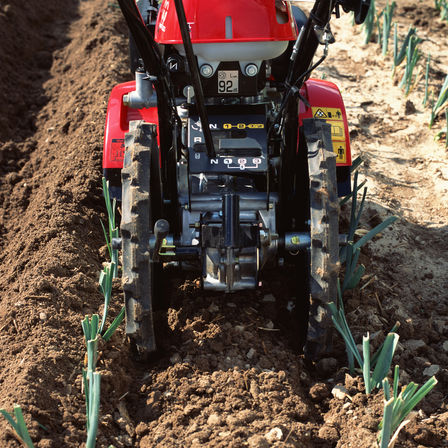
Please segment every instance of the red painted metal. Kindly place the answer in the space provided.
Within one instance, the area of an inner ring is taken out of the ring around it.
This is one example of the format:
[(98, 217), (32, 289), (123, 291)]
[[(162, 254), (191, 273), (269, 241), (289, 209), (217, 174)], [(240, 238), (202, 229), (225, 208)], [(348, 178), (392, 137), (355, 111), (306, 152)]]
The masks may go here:
[[(345, 162), (337, 162), (337, 166), (351, 166), (352, 162), (351, 158), (350, 141), (347, 116), (342, 97), (338, 87), (333, 83), (326, 80), (314, 79), (311, 78), (305, 82), (300, 92), (308, 101), (311, 107), (307, 107), (301, 100), (299, 111), (299, 126), (301, 126), (303, 118), (321, 118), (332, 125), (332, 137), (335, 150), (337, 150), (338, 142), (345, 143)], [(335, 135), (338, 127), (342, 128), (341, 132), (342, 136)], [(320, 109), (324, 115), (319, 114)], [(337, 114), (339, 110), (341, 115)]]
[(158, 125), (158, 117), (157, 108), (153, 107), (144, 109), (133, 109), (128, 107), (123, 104), (123, 96), (131, 91), (135, 90), (135, 81), (125, 82), (114, 87), (109, 98), (106, 119), (103, 152), (103, 168), (117, 168), (121, 169), (123, 165), (124, 147), (124, 135), (129, 129), (129, 122), (133, 120), (141, 120)]
[[(276, 9), (274, 0), (183, 0), (186, 16), (190, 29), (191, 40), (193, 44), (204, 43), (274, 41), (288, 41), (297, 39), (297, 28), (291, 12), (289, 2), (285, 5), (286, 13), (280, 13)], [(155, 40), (162, 44), (181, 44), (182, 40), (175, 7), (173, 0), (164, 0), (159, 11), (155, 33)], [(226, 22), (231, 22), (232, 38), (226, 37)]]

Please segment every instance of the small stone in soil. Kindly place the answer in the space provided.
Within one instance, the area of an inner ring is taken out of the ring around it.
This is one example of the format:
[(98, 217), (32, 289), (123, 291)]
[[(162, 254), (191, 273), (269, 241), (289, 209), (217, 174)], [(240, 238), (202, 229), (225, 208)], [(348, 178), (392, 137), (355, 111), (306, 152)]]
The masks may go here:
[(268, 441), (263, 436), (257, 435), (253, 435), (255, 436), (251, 436), (248, 440), (248, 444), (249, 448), (269, 448), (270, 445)]
[(440, 370), (440, 366), (438, 365), (432, 365), (423, 370), (423, 374), (430, 377), (437, 374)]
[(213, 426), (217, 425), (221, 425), (222, 421), (221, 417), (217, 414), (212, 414), (208, 417), (207, 424), (209, 425), (213, 425)]
[(351, 398), (350, 397), (347, 390), (344, 386), (340, 385), (335, 385), (331, 392), (334, 397), (338, 399), (343, 400), (347, 397)]
[(268, 442), (272, 444), (272, 443), (282, 440), (283, 436), (283, 433), (281, 429), (277, 427), (276, 427), (272, 429), (267, 433), (264, 436)]
[(173, 364), (181, 363), (182, 359), (179, 353), (174, 353), (170, 358), (170, 362)]
[(403, 341), (403, 346), (407, 349), (413, 351), (415, 351), (425, 346), (426, 345), (424, 341), (423, 340), (419, 340), (411, 339), (404, 342)]
[(248, 359), (252, 359), (256, 353), (255, 349), (251, 348), (247, 353), (246, 355)]
[(448, 352), (448, 341), (445, 341), (442, 346), (443, 350)]

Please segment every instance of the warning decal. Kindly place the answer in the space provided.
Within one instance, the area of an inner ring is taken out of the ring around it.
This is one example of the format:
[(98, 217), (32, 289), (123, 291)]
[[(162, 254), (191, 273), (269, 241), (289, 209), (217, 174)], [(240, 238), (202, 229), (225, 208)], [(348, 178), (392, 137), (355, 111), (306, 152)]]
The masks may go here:
[(343, 115), (340, 108), (317, 107), (316, 107), (312, 107), (312, 113), (314, 118), (322, 119), (339, 120), (343, 120)]
[(344, 141), (345, 141), (345, 135), (344, 122), (342, 121), (334, 121), (326, 120), (327, 123), (331, 125), (331, 136), (333, 141), (337, 140)]
[(340, 108), (320, 107), (312, 107), (312, 113), (314, 118), (324, 120), (331, 125), (331, 135), (334, 151), (337, 156), (337, 164), (347, 164), (347, 137), (345, 127), (344, 117)]
[(336, 161), (338, 163), (346, 163), (347, 161), (346, 147), (346, 143), (341, 141), (333, 141), (333, 150), (337, 156)]
[(111, 144), (111, 161), (114, 162), (121, 162), (123, 161), (125, 148), (124, 143), (124, 139), (112, 139)]

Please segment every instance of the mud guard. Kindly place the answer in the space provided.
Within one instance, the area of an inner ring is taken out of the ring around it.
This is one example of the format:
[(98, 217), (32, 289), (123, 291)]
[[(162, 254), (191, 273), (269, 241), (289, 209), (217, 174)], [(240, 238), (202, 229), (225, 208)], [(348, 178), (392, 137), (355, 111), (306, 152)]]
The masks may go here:
[(301, 95), (308, 101), (309, 105), (301, 101), (299, 108), (299, 126), (303, 126), (303, 119), (312, 118), (322, 120), (331, 125), (331, 137), (333, 149), (336, 155), (338, 197), (345, 196), (351, 192), (350, 175), (350, 167), (352, 163), (347, 115), (342, 97), (338, 87), (333, 83), (325, 80), (313, 79), (309, 79), (304, 84), (301, 90)]
[[(135, 109), (128, 107), (123, 104), (123, 96), (135, 90), (135, 81), (125, 82), (114, 87), (110, 95), (107, 110), (103, 148), (103, 172), (105, 177), (109, 182), (112, 196), (121, 199), (121, 177), (120, 173), (123, 166), (124, 150), (125, 152), (124, 139), (125, 135), (129, 130), (129, 121), (142, 120), (147, 123), (155, 124), (158, 129), (158, 112), (157, 107)], [(160, 146), (159, 137), (157, 138)]]

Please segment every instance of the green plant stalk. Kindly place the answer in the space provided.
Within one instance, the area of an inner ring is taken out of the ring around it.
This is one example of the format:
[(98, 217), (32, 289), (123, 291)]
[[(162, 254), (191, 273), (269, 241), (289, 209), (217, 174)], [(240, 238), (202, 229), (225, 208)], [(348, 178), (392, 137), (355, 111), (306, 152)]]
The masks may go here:
[(408, 95), (411, 88), (413, 84), (413, 75), (414, 69), (418, 62), (421, 56), (418, 46), (422, 40), (415, 35), (412, 35), (410, 39), (406, 55), (406, 64), (405, 71), (399, 87), (404, 88), (406, 97)]
[[(436, 377), (431, 377), (419, 390), (417, 384), (412, 382), (402, 389), (398, 395), (399, 367), (395, 365), (393, 383), (392, 398), (390, 398), (390, 392), (388, 380), (384, 379), (382, 382), (385, 399), (387, 401), (392, 400), (392, 414), (387, 420), (384, 416), (380, 424), (380, 429), (384, 428), (385, 425), (390, 425), (390, 432), (388, 442), (390, 438), (390, 434), (395, 430), (397, 434), (400, 429), (400, 425), (406, 417), (423, 398), (434, 388), (437, 383)], [(386, 440), (380, 437), (380, 441)]]
[(394, 40), (393, 63), (393, 73), (395, 73), (395, 68), (401, 64), (404, 60), (406, 56), (410, 40), (412, 36), (416, 35), (416, 28), (410, 27), (400, 50), (398, 50), (398, 38), (397, 25), (395, 22), (394, 31)]
[(389, 371), (399, 338), (398, 334), (394, 333), (389, 333), (386, 338), (382, 347), (371, 378), (372, 388), (380, 387), (382, 381), (387, 375)]
[(100, 402), (100, 385), (101, 375), (96, 372), (89, 372), (88, 375), (90, 384), (89, 391), (89, 398), (90, 404), (88, 418), (88, 432), (87, 437), (86, 448), (95, 448), (97, 431), (98, 427), (99, 412)]
[(87, 376), (87, 371), (86, 369), (82, 369), (82, 377), (84, 392), (86, 411), (86, 425), (87, 433), (89, 430), (89, 417), (90, 411), (89, 413), (90, 405), (90, 395), (89, 391), (90, 389)]
[(102, 334), (106, 321), (108, 313), (108, 310), (112, 293), (112, 282), (115, 270), (115, 266), (113, 262), (106, 265), (101, 273), (100, 272), (99, 285), (104, 297), (104, 309), (100, 328), (98, 333)]
[(0, 412), (5, 418), (8, 422), (13, 428), (20, 439), (27, 448), (35, 448), (29, 434), (26, 424), (24, 420), (22, 411), (20, 405), (14, 405), (13, 408), (14, 417), (10, 414), (4, 409), (0, 409)]
[(363, 162), (362, 158), (359, 155), (355, 160), (353, 160), (351, 168), (350, 166), (350, 171), (352, 174), (360, 167)]
[(367, 182), (367, 180), (364, 180), (356, 187), (356, 191), (355, 189), (352, 190), (354, 191), (341, 199), (340, 204), (340, 206), (344, 205), (346, 203), (352, 198), (352, 194), (357, 193), (361, 190), (362, 186), (363, 188)]
[(382, 48), (382, 53), (384, 57), (387, 53), (388, 49), (388, 45), (390, 34), (392, 19), (396, 5), (394, 0), (390, 6), (388, 1), (383, 15), (383, 25)]
[(364, 44), (368, 44), (370, 42), (375, 22), (376, 12), (375, 0), (371, 0), (369, 10), (364, 23), (363, 25), (365, 34)]
[(429, 76), (430, 64), (431, 56), (432, 55), (428, 54), (427, 63), (426, 61), (425, 78), (425, 90), (423, 102), (422, 103), (425, 107), (428, 101), (429, 91)]
[(82, 322), (82, 326), (85, 338), (86, 346), (88, 343), (88, 341), (95, 339), (98, 333), (99, 323), (99, 316), (96, 314), (92, 315), (90, 321), (88, 316), (85, 316), (84, 320)]
[(357, 241), (355, 242), (353, 246), (354, 250), (358, 248), (360, 248), (364, 245), (379, 233), (390, 225), (397, 220), (397, 216), (391, 216), (386, 219), (386, 220), (379, 224), (374, 228), (372, 229), (365, 235)]
[(110, 341), (109, 340), (123, 320), (125, 316), (125, 307), (123, 307), (118, 315), (114, 320), (106, 332), (103, 334), (102, 339), (106, 341)]
[(336, 328), (343, 338), (348, 348), (358, 363), (359, 367), (362, 368), (363, 366), (363, 361), (352, 335), (350, 330), (346, 321), (345, 315), (341, 309), (338, 310), (334, 302), (328, 303), (328, 305), (332, 318), (334, 324)]
[(447, 148), (448, 150), (448, 108), (446, 109), (445, 110), (446, 123), (445, 136), (445, 148)]
[[(372, 358), (371, 363), (372, 365), (376, 365), (379, 355), (380, 355), (384, 345), (385, 341), (383, 341), (383, 342), (380, 346), (375, 354)], [(398, 322), (397, 321), (389, 332), (390, 333), (397, 333), (398, 328), (400, 327), (400, 323)]]
[(99, 336), (98, 334), (94, 340), (89, 340), (87, 344), (87, 351), (88, 367), (88, 371), (95, 371), (97, 362), (98, 360), (98, 348)]
[(435, 104), (433, 104), (431, 113), (431, 117), (429, 127), (431, 128), (434, 123), (435, 119), (439, 113), (443, 108), (446, 102), (448, 102), (448, 74), (445, 79), (444, 83), (439, 93), (438, 99), (437, 100)]
[(118, 250), (112, 248), (112, 239), (118, 237), (118, 229), (116, 225), (115, 219), (116, 209), (116, 201), (115, 197), (111, 203), (110, 197), (109, 182), (103, 177), (102, 179), (103, 191), (107, 213), (108, 221), (108, 235), (107, 235), (103, 224), (101, 222), (111, 260), (111, 262), (115, 263), (114, 273), (113, 271), (114, 279), (118, 274)]
[(370, 394), (372, 390), (371, 380), (370, 373), (370, 337), (368, 332), (367, 336), (363, 336), (363, 356), (364, 360), (363, 367), (363, 374), (366, 394)]
[(392, 433), (392, 422), (393, 412), (394, 398), (389, 398), (391, 400), (385, 401), (383, 414), (383, 418), (382, 422), (383, 422), (380, 435), (380, 448), (388, 448), (389, 441), (391, 437)]

